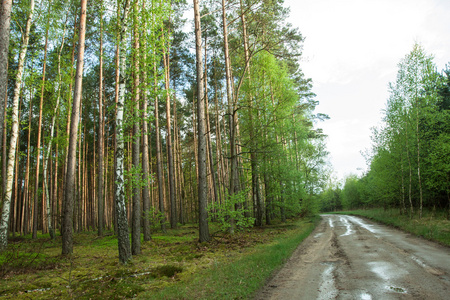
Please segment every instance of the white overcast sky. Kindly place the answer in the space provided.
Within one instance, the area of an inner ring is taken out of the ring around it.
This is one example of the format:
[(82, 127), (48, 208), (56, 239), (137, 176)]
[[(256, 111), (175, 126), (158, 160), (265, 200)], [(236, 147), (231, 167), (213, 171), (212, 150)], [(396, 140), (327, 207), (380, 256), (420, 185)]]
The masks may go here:
[(423, 46), (428, 54), (434, 55), (438, 71), (444, 69), (446, 64), (450, 62), (450, 0), (285, 0), (285, 6), (291, 8), (291, 16), (288, 21), (299, 28), (305, 38), (303, 56), (301, 65), (305, 75), (313, 80), (316, 98), (320, 103), (315, 111), (330, 115), (331, 119), (318, 125), (328, 136), (327, 146), (336, 176), (340, 179), (349, 174), (359, 174), (367, 169), (366, 162), (360, 152), (371, 148), (371, 127), (377, 126), (381, 120), (381, 111), (385, 106), (388, 95), (388, 83), (396, 80), (397, 65), (403, 57), (411, 51), (414, 43), (418, 42)]

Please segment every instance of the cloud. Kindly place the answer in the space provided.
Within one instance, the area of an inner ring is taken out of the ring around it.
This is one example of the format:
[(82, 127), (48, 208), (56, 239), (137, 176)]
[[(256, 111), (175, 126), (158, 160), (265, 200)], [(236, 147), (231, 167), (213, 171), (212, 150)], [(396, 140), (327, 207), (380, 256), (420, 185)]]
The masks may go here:
[(388, 95), (388, 83), (395, 80), (399, 62), (410, 51), (415, 42), (421, 43), (427, 52), (435, 55), (435, 61), (441, 69), (450, 58), (450, 1), (444, 0), (285, 0), (285, 5), (291, 7), (291, 23), (298, 27), (306, 39), (304, 45), (304, 55), (301, 65), (306, 76), (312, 78), (317, 99), (321, 103), (316, 110), (330, 115), (331, 119), (319, 125), (329, 137), (328, 146), (334, 167), (339, 176), (356, 172), (356, 168), (365, 168), (365, 162), (359, 152), (371, 147), (370, 136), (371, 132), (370, 128), (377, 125), (381, 120), (380, 110), (384, 108)]

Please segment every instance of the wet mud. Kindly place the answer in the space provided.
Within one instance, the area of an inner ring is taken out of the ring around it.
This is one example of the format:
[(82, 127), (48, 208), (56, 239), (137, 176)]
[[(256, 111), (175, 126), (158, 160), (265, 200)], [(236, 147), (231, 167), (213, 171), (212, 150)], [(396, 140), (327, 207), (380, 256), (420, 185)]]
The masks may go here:
[(255, 299), (363, 299), (450, 299), (450, 249), (446, 247), (412, 236), (401, 231), (377, 224), (352, 216), (330, 215), (323, 215), (321, 222), (314, 232), (299, 246), (284, 267), (280, 269), (261, 291), (257, 295)]

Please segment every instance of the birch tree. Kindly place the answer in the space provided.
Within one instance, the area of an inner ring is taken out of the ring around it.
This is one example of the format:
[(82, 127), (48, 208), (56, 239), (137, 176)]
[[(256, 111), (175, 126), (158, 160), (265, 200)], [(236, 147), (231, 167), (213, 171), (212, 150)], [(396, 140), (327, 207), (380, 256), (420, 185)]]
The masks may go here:
[[(8, 242), (8, 227), (10, 215), (10, 207), (12, 192), (14, 172), (16, 157), (15, 158), (18, 137), (19, 133), (19, 103), (20, 91), (22, 84), (25, 60), (29, 39), (35, 4), (35, 0), (31, 0), (24, 35), (23, 33), (22, 43), (20, 51), (15, 85), (12, 109), (12, 122), (10, 146), (8, 156), (7, 175), (5, 179), (6, 181), (6, 189), (4, 192), (4, 197), (1, 220), (0, 221), (0, 252), (6, 249)], [(2, 8), (6, 8), (5, 3)]]
[[(11, 16), (12, 0), (3, 0), (1, 5), (0, 16), (0, 149), (2, 148), (3, 138), (3, 131), (5, 103), (6, 93), (7, 89), (8, 63), (9, 43), (10, 33), (10, 26)], [(4, 177), (3, 180), (7, 180)]]
[(117, 229), (119, 254), (119, 260), (124, 264), (131, 260), (131, 251), (125, 199), (124, 159), (124, 138), (123, 125), (125, 98), (126, 78), (126, 56), (127, 50), (125, 45), (128, 28), (128, 19), (130, 7), (130, 0), (125, 0), (123, 11), (121, 17), (120, 32), (118, 41), (119, 45), (119, 86), (116, 119), (116, 141), (117, 145), (116, 152), (116, 168), (115, 172), (116, 176), (115, 202), (117, 218)]

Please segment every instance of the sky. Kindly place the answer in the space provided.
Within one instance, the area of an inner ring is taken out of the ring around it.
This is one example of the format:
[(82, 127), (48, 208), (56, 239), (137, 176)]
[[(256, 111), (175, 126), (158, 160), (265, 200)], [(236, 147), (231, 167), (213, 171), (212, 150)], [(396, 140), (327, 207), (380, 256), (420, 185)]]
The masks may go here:
[(290, 23), (299, 28), (305, 39), (303, 46), (303, 57), (300, 64), (306, 77), (313, 79), (313, 90), (319, 103), (316, 112), (328, 114), (331, 119), (318, 124), (328, 136), (327, 145), (336, 178), (340, 180), (351, 174), (361, 175), (368, 169), (366, 161), (361, 153), (371, 149), (371, 128), (381, 124), (382, 112), (389, 95), (388, 88), (389, 82), (395, 82), (398, 64), (412, 49), (415, 42), (423, 46), (427, 54), (433, 55), (437, 70), (441, 71), (450, 61), (450, 0), (285, 0), (285, 6), (291, 9)]

